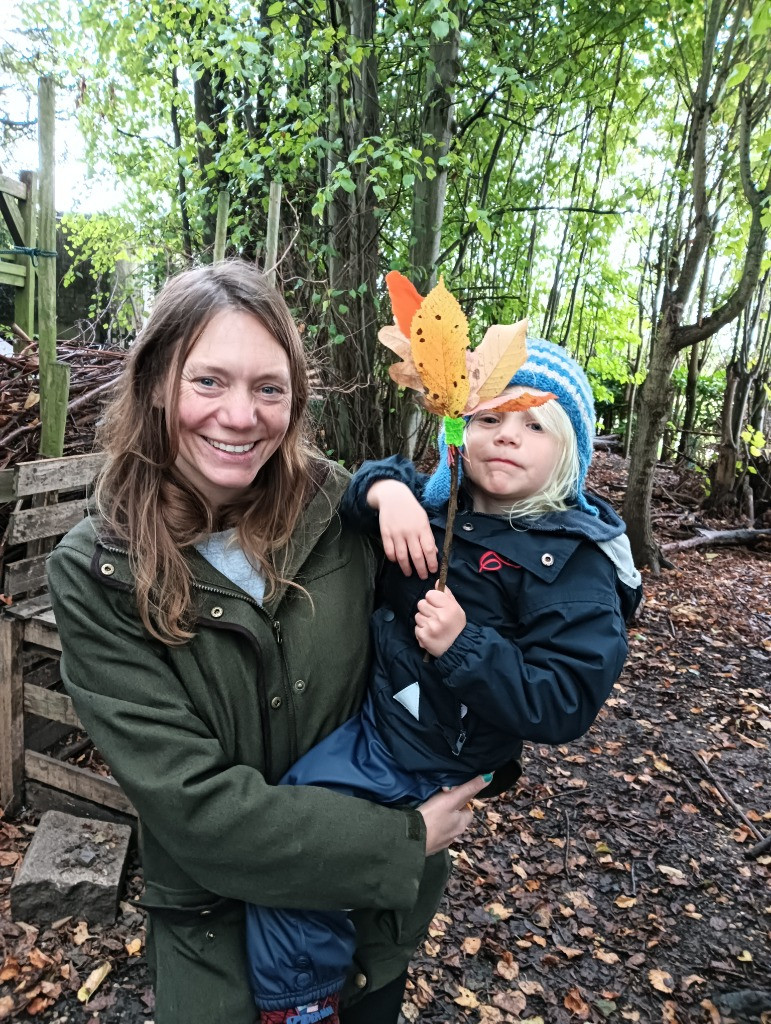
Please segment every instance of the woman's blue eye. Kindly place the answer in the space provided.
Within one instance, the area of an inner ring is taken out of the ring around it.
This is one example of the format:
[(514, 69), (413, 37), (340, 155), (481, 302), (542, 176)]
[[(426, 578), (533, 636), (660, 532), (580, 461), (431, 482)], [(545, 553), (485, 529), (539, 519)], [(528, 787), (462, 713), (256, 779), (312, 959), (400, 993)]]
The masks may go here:
[(198, 379), (198, 383), (205, 388), (210, 388), (215, 386), (216, 382), (214, 378), (208, 377), (202, 377)]

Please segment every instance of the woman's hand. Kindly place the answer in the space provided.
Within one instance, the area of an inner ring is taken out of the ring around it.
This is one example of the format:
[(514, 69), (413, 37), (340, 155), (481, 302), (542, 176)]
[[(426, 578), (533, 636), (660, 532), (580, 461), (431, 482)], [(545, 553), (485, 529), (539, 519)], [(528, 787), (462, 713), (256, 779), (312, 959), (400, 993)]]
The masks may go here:
[(464, 610), (454, 597), (448, 587), (442, 591), (435, 589), (427, 592), (426, 596), (418, 602), (415, 618), (415, 636), (421, 647), (434, 657), (439, 657), (447, 651), (466, 625), (467, 620)]
[(378, 511), (381, 536), (385, 555), (391, 562), (397, 562), (405, 576), (411, 576), (413, 564), (419, 577), (423, 579), (438, 571), (437, 549), (427, 514), (406, 484), (394, 480), (378, 480), (367, 491), (367, 504)]
[(435, 794), (418, 808), (424, 819), (426, 827), (426, 855), (429, 856), (449, 847), (465, 830), (472, 821), (473, 813), (469, 805), (474, 796), (489, 784), (481, 775), (460, 786)]

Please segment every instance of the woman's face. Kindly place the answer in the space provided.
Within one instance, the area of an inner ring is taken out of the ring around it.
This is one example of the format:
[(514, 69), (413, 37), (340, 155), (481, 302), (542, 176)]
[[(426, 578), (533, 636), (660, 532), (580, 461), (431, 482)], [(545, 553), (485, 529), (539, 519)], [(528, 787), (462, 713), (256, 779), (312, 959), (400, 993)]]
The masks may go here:
[(176, 467), (181, 474), (207, 501), (213, 510), (239, 497), (249, 488), (262, 467), (280, 446), (290, 424), (291, 396), (289, 357), (274, 336), (250, 313), (226, 309), (212, 319), (193, 346), (183, 366), (178, 393), (178, 423), (179, 445)]

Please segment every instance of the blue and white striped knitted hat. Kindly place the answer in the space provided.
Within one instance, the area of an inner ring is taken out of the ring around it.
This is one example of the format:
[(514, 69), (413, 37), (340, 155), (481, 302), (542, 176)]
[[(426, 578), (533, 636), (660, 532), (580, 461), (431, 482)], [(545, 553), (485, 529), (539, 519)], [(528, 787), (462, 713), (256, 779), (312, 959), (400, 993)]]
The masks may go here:
[[(568, 416), (576, 435), (579, 463), (578, 493), (575, 497), (578, 507), (596, 516), (597, 510), (586, 502), (583, 496), (583, 490), (592, 454), (595, 425), (595, 414), (591, 387), (583, 370), (564, 348), (545, 340), (527, 337), (527, 360), (514, 375), (508, 386), (522, 386), (553, 393)], [(450, 476), (443, 428), (439, 437), (439, 465), (426, 484), (423, 497), (427, 504), (437, 508), (449, 500)]]

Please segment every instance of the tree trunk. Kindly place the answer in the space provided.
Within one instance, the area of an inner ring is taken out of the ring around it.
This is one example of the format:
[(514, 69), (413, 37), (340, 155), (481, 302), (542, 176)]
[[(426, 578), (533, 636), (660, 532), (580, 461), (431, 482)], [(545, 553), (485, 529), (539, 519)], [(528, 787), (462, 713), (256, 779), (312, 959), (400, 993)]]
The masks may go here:
[(659, 330), (651, 356), (649, 371), (640, 391), (636, 431), (631, 451), (628, 483), (624, 506), (624, 515), (630, 542), (637, 566), (649, 565), (655, 573), (669, 564), (661, 555), (653, 534), (650, 512), (655, 470), (658, 459), (658, 448), (668, 416), (673, 388), (671, 377), (676, 357), (671, 341), (671, 331), (665, 323)]
[[(365, 158), (352, 169), (355, 176), (355, 191), (337, 190), (327, 210), (331, 249), (327, 265), (332, 300), (330, 306), (335, 335), (330, 351), (339, 389), (332, 394), (325, 418), (325, 429), (335, 456), (352, 466), (369, 457), (381, 457), (384, 453), (383, 420), (380, 391), (374, 372), (377, 340), (377, 317), (374, 299), (377, 285), (378, 253), (378, 228), (375, 213), (375, 198), (369, 179), (370, 164)], [(375, 0), (344, 0), (329, 7), (335, 23), (341, 25), (365, 50), (357, 68), (351, 72), (350, 94), (338, 85), (332, 87), (337, 120), (333, 127), (341, 144), (341, 153), (331, 160), (346, 159), (363, 140), (378, 134), (377, 59), (374, 44)]]
[[(459, 29), (451, 29), (443, 40), (431, 39), (420, 137), (431, 140), (423, 144), (424, 174), (415, 181), (412, 211), (412, 236), (414, 241), (409, 251), (413, 282), (424, 295), (436, 283), (437, 263), (440, 251), (447, 182), (447, 168), (443, 162), (449, 151), (452, 134), (454, 107), (454, 93), (460, 69), (458, 57), (460, 34)], [(449, 7), (460, 19), (463, 13), (459, 1), (455, 0)], [(432, 179), (424, 172), (430, 169), (436, 172)], [(432, 163), (425, 161), (426, 156), (430, 158)]]
[(685, 406), (677, 454), (677, 460), (685, 463), (693, 450), (692, 435), (696, 420), (698, 391), (698, 382), (701, 366), (701, 352), (699, 344), (694, 344), (689, 355), (688, 374), (685, 392)]
[[(744, 13), (744, 0), (735, 0), (724, 10), (720, 0), (709, 0), (705, 9), (701, 70), (692, 96), (689, 122), (677, 172), (681, 182), (675, 214), (662, 225), (662, 239), (668, 238), (665, 255), (668, 273), (654, 339), (649, 373), (641, 392), (637, 435), (632, 449), (625, 509), (628, 531), (637, 566), (649, 565), (656, 574), (665, 562), (653, 536), (650, 507), (657, 448), (666, 423), (666, 412), (671, 393), (671, 375), (678, 352), (711, 336), (738, 317), (749, 302), (757, 286), (767, 235), (762, 219), (762, 210), (771, 195), (771, 173), (761, 189), (751, 180), (750, 133), (762, 110), (769, 108), (769, 89), (763, 73), (750, 100), (749, 79), (743, 83), (739, 107), (740, 135), (735, 157), (750, 218), (743, 268), (736, 285), (721, 305), (706, 316), (698, 316), (695, 323), (683, 325), (697, 280), (715, 230), (715, 216), (710, 209), (710, 202), (719, 192), (729, 161), (721, 163), (716, 184), (708, 176), (708, 135), (712, 128), (712, 117), (721, 102), (729, 74), (745, 54), (734, 46)], [(690, 176), (690, 211), (683, 191), (684, 171)]]

